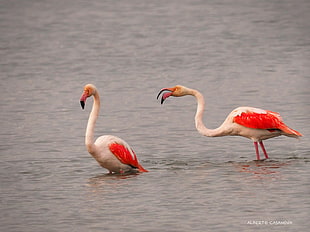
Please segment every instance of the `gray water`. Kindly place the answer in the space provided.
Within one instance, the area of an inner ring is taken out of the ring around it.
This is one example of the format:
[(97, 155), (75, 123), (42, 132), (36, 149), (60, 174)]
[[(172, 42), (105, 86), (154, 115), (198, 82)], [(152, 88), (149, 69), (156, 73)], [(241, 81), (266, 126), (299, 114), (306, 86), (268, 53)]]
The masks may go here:
[[(310, 104), (310, 4), (308, 0), (280, 1), (258, 0), (208, 0), (105, 1), (57, 0), (53, 1), (17, 0), (0, 0), (0, 76), (1, 80), (0, 105), (1, 109), (0, 178), (0, 231), (106, 231), (305, 231), (309, 228), (310, 194), (309, 170), (310, 130), (309, 122)], [(266, 140), (265, 145), (270, 157), (268, 161), (256, 162), (254, 148), (251, 141), (241, 137), (206, 138), (197, 133), (194, 125), (195, 99), (191, 97), (169, 98), (163, 106), (155, 99), (159, 89), (179, 84), (200, 90), (206, 100), (205, 124), (211, 129), (220, 125), (230, 111), (239, 106), (252, 106), (279, 112), (287, 124), (305, 135), (299, 140), (283, 137)], [(86, 109), (82, 111), (78, 101), (86, 83), (94, 83), (101, 93), (102, 107), (96, 126), (96, 137), (105, 134), (117, 135), (127, 141), (135, 150), (141, 163), (150, 172), (137, 175), (108, 175), (87, 152), (84, 145), (84, 135), (92, 100), (87, 101)]]

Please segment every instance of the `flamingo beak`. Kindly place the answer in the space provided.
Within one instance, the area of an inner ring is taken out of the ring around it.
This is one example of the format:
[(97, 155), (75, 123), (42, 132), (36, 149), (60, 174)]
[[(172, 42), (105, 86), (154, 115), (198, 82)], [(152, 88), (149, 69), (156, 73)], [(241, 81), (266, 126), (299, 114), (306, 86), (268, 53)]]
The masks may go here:
[[(170, 88), (165, 88), (161, 89), (157, 96), (157, 100), (162, 93), (163, 93), (161, 100), (161, 103), (162, 105), (164, 101), (173, 94), (174, 89)], [(169, 92), (164, 93), (162, 92), (167, 91)]]
[(83, 110), (84, 109), (86, 100), (88, 96), (88, 93), (86, 92), (84, 92), (81, 97), (80, 99), (80, 103)]

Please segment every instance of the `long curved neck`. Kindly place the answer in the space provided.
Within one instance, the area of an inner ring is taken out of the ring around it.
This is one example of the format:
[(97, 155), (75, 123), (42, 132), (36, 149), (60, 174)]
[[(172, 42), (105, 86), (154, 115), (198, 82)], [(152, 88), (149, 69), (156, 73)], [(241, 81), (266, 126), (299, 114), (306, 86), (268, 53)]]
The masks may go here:
[(197, 109), (195, 117), (195, 122), (196, 128), (200, 134), (205, 135), (203, 136), (213, 137), (222, 136), (224, 135), (224, 131), (223, 131), (221, 126), (215, 129), (208, 129), (204, 124), (202, 120), (203, 115), (204, 111), (205, 103), (203, 95), (198, 91), (196, 90), (192, 90), (191, 96), (192, 94), (195, 98), (196, 96), (197, 104)]
[(95, 151), (94, 140), (94, 129), (97, 118), (99, 114), (100, 106), (100, 98), (98, 92), (96, 91), (97, 92), (93, 95), (94, 97), (94, 99), (92, 109), (90, 114), (89, 117), (86, 130), (85, 140), (85, 144), (89, 153), (93, 153)]

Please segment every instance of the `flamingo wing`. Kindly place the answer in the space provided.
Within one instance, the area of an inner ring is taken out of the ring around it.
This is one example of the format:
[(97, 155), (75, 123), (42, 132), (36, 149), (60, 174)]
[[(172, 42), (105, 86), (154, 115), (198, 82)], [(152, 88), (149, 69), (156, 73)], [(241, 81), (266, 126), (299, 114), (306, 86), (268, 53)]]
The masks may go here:
[(143, 172), (147, 172), (139, 163), (137, 157), (135, 153), (132, 149), (128, 148), (125, 146), (121, 144), (115, 143), (113, 143), (109, 145), (109, 147), (110, 151), (123, 163), (131, 166), (138, 169), (139, 171)]
[(262, 111), (251, 111), (243, 112), (240, 114), (235, 116), (234, 118), (234, 122), (246, 127), (258, 129), (263, 129), (272, 130), (270, 131), (277, 129), (289, 134), (300, 136), (301, 136), (301, 134), (285, 125), (280, 116), (279, 113), (274, 112), (270, 111), (260, 110)]
[(277, 113), (269, 111), (264, 111), (260, 112), (243, 112), (240, 114), (234, 117), (234, 122), (246, 127), (258, 129), (278, 129), (279, 124), (283, 123), (282, 122), (280, 117)]

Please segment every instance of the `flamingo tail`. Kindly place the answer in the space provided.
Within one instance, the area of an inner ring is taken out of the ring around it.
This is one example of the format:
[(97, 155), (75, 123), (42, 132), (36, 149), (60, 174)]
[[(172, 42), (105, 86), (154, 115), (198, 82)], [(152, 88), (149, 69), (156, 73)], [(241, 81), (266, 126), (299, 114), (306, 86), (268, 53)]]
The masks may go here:
[(279, 125), (278, 129), (282, 130), (285, 134), (286, 133), (287, 136), (297, 138), (302, 136), (303, 135), (299, 132), (290, 128), (283, 123), (280, 125)]
[(149, 171), (145, 169), (139, 164), (138, 163), (138, 168), (139, 172), (147, 172)]

